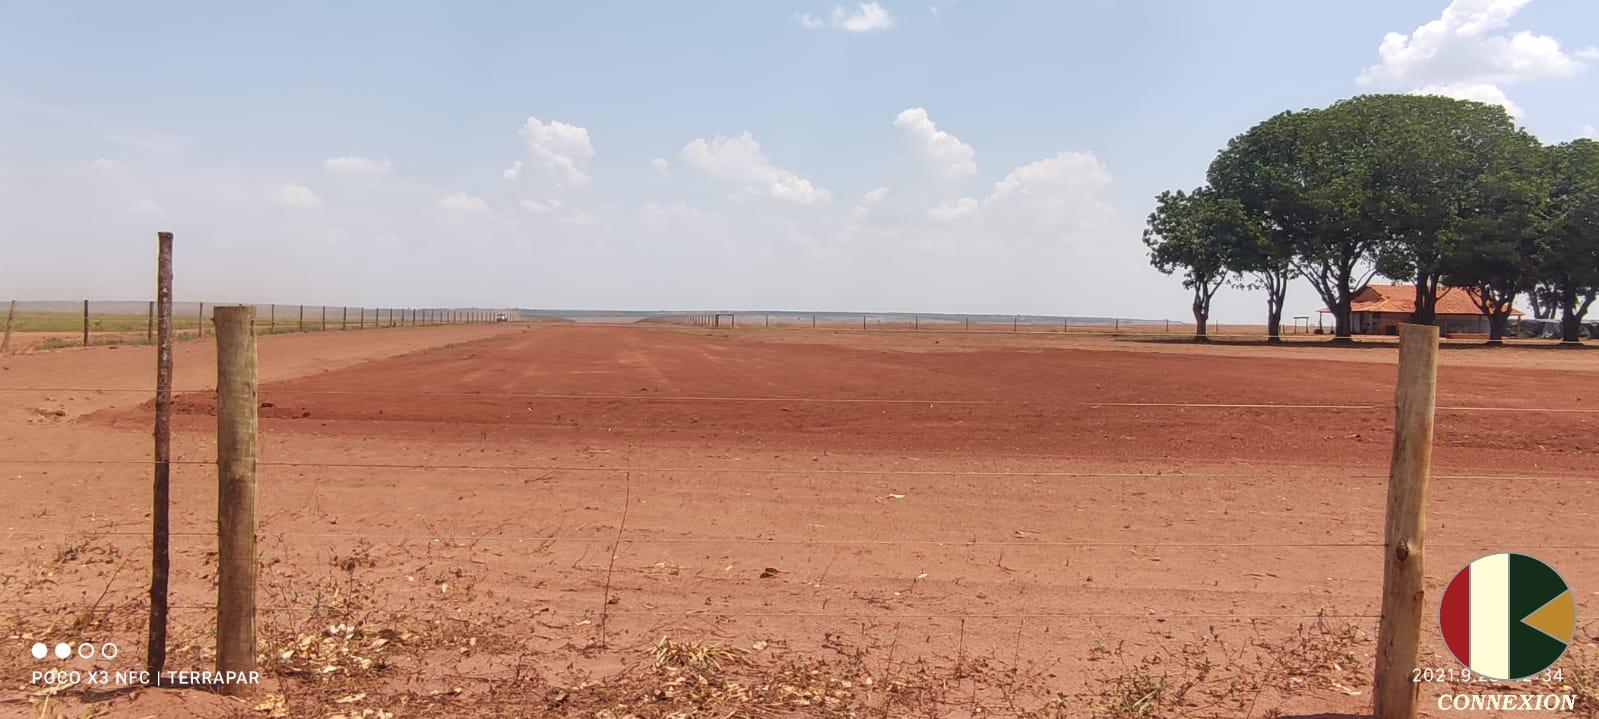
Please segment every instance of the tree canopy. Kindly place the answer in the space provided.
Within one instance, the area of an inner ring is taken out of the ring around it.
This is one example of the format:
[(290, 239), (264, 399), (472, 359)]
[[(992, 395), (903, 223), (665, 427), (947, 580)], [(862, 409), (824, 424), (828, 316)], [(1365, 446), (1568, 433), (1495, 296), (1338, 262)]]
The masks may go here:
[[(1209, 166), (1206, 187), (1187, 193), (1162, 193), (1145, 235), (1154, 265), (1166, 273), (1186, 267), (1185, 286), (1216, 283), (1228, 275), (1243, 277), (1243, 285), (1267, 289), (1269, 329), (1275, 335), (1289, 278), (1304, 276), (1333, 314), (1336, 337), (1350, 337), (1353, 298), (1378, 274), (1415, 285), (1413, 322), (1433, 323), (1437, 300), (1449, 291), (1466, 292), (1490, 320), (1492, 339), (1502, 336), (1516, 298), (1525, 293), (1558, 305), (1574, 329), (1599, 291), (1599, 144), (1585, 139), (1546, 149), (1499, 106), (1435, 96), (1369, 95), (1342, 100), (1327, 107), (1278, 113), (1230, 140)], [(1178, 210), (1185, 208), (1194, 242), (1167, 247)]]

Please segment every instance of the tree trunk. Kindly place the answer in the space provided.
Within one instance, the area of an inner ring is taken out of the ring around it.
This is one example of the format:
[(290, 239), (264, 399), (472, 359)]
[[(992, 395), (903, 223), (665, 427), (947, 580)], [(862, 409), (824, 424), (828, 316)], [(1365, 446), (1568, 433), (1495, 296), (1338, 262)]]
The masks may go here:
[(1268, 321), (1267, 326), (1269, 343), (1281, 343), (1282, 339), (1280, 335), (1281, 310), (1270, 310), (1268, 313)]
[(1266, 284), (1268, 305), (1268, 319), (1267, 326), (1269, 343), (1281, 343), (1281, 321), (1285, 298), (1287, 283), (1287, 279), (1283, 277), (1275, 278), (1268, 276)]
[(1571, 344), (1580, 344), (1580, 318), (1568, 304), (1562, 311), (1561, 320), (1562, 343)]
[(1436, 323), (1436, 307), (1438, 299), (1438, 279), (1434, 276), (1430, 277), (1423, 274), (1416, 277), (1414, 304), (1411, 320), (1412, 324), (1430, 325)]
[(1508, 309), (1501, 311), (1496, 311), (1489, 314), (1490, 329), (1488, 343), (1490, 345), (1502, 345), (1510, 315)]
[(1340, 301), (1332, 304), (1329, 308), (1334, 316), (1335, 328), (1333, 342), (1352, 342), (1352, 316), (1351, 308), (1352, 302), (1350, 298), (1345, 298)]
[(1195, 335), (1193, 339), (1196, 342), (1208, 342), (1207, 329), (1211, 294), (1208, 283), (1201, 282), (1195, 284), (1192, 309), (1196, 325)]

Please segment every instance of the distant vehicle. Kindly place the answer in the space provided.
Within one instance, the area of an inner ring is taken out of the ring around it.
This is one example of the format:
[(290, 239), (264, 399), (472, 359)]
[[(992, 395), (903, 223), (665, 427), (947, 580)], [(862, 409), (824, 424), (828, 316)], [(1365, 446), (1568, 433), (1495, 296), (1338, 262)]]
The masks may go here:
[[(1522, 318), (1510, 327), (1509, 335), (1525, 338), (1558, 339), (1562, 337), (1561, 319), (1555, 318), (1548, 319), (1528, 318)], [(1579, 325), (1579, 338), (1588, 338), (1599, 336), (1599, 323), (1586, 322)]]
[(506, 314), (497, 314), (494, 321), (497, 323), (503, 322), (507, 322), (510, 320)]

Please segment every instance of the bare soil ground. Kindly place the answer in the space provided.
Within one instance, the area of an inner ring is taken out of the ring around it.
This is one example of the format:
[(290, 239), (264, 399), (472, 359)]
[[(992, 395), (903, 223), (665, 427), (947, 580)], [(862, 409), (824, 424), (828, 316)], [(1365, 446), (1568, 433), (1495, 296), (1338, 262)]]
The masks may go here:
[[(663, 715), (715, 706), (761, 715), (1307, 716), (1359, 712), (1368, 704), (1394, 371), (1393, 346), (1209, 345), (1091, 336), (506, 325), (408, 328), (262, 337), (262, 653), (268, 682), (246, 701), (190, 690), (110, 691), (83, 686), (41, 693), (28, 650), (36, 640), (116, 641), (121, 660), (65, 664), (133, 669), (142, 655), (147, 550), (151, 349), (143, 347), (73, 349), (0, 358), (0, 466), (8, 497), (0, 521), (0, 668), (9, 687), (0, 715), (216, 716)], [(1599, 527), (1595, 527), (1599, 352), (1451, 347), (1443, 353), (1427, 567), (1433, 593), (1469, 560), (1494, 551), (1525, 550), (1552, 562), (1576, 590), (1579, 617), (1590, 616), (1599, 593)], [(215, 563), (214, 362), (210, 341), (179, 345), (174, 498), (174, 669), (207, 669)], [(1429, 663), (1454, 665), (1429, 631)], [(1586, 626), (1578, 650), (1590, 651), (1596, 628)], [(1457, 688), (1430, 682), (1423, 696)]]

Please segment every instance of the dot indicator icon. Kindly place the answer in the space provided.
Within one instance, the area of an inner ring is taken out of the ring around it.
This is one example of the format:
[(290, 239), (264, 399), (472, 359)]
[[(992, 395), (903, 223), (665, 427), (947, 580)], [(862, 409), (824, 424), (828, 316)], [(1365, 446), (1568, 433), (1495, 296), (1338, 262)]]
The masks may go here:
[(66, 643), (58, 643), (55, 647), (55, 654), (58, 659), (64, 660), (70, 658), (73, 652), (72, 647)]
[(49, 652), (49, 648), (44, 642), (36, 642), (31, 649), (31, 653), (34, 659), (38, 660), (42, 660), (46, 658)]

